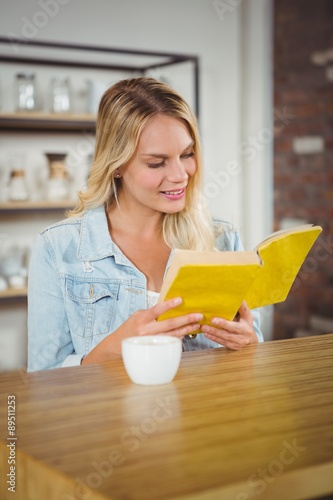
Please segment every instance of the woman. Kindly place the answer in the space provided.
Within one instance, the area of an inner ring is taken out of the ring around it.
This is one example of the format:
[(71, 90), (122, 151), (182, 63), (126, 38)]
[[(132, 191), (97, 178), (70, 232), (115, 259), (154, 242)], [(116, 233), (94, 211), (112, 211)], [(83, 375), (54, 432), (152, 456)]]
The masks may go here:
[(180, 95), (168, 86), (154, 79), (141, 77), (118, 82), (106, 91), (101, 100), (97, 120), (95, 153), (87, 190), (79, 192), (79, 204), (67, 219), (42, 231), (37, 238), (30, 264), (28, 314), (29, 331), (28, 354), (28, 370), (36, 370), (103, 362), (121, 354), (121, 340), (129, 336), (165, 333), (182, 338), (184, 350), (224, 346), (231, 349), (238, 349), (262, 339), (257, 310), (252, 314), (243, 302), (236, 321), (225, 321), (217, 312), (214, 326), (201, 325), (202, 334), (190, 339), (190, 334), (198, 329), (203, 316), (199, 312), (161, 321), (155, 321), (162, 313), (178, 305), (181, 297), (157, 304), (158, 294), (174, 248), (201, 250), (242, 250), (240, 240), (229, 224), (211, 218), (205, 207), (201, 193), (202, 171), (201, 155), (196, 120), (189, 107)]

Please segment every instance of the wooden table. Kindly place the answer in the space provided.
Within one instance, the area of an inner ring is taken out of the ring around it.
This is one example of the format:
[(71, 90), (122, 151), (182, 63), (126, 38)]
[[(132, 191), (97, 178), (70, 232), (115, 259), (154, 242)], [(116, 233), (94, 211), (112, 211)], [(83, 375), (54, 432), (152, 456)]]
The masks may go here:
[[(280, 500), (313, 498), (333, 492), (333, 334), (314, 337), (269, 342), (234, 352), (223, 349), (184, 353), (178, 374), (172, 384), (161, 386), (138, 386), (130, 382), (120, 361), (27, 374), (19, 371), (0, 375), (0, 462), (1, 466), (0, 499), (31, 500), (99, 500), (103, 499), (140, 500), (186, 499), (201, 500), (240, 500), (259, 499)], [(11, 438), (7, 429), (7, 397), (15, 396), (16, 427)], [(7, 491), (6, 476), (10, 471), (8, 459), (14, 459), (16, 468), (12, 476), (16, 494)]]

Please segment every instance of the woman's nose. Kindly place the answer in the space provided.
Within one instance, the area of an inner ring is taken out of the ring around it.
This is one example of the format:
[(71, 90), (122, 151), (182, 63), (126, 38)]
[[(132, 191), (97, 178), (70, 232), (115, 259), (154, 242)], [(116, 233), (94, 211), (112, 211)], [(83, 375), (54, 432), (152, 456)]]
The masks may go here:
[(178, 183), (186, 181), (188, 178), (188, 174), (181, 160), (175, 160), (170, 163), (169, 167), (168, 178), (171, 182), (176, 182)]

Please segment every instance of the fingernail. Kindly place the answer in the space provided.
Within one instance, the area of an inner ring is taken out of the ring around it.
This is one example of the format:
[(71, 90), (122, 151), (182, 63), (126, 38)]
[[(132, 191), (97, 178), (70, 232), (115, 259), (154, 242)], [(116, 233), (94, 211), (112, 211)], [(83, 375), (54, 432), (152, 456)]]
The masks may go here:
[(199, 313), (197, 313), (196, 315), (195, 313), (194, 319), (195, 317), (195, 321), (199, 321), (203, 319), (203, 314)]
[(178, 297), (176, 298), (175, 298), (173, 302), (175, 306), (176, 305), (180, 305), (182, 302), (182, 298)]
[(213, 323), (211, 324), (218, 325), (219, 325), (220, 321), (218, 318), (213, 318), (211, 322)]

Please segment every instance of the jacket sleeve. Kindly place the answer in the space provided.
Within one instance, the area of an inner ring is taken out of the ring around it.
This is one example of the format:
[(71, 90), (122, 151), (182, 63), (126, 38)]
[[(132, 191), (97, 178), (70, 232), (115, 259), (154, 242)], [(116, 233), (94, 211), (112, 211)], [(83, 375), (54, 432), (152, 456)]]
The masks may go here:
[(79, 365), (83, 355), (75, 353), (64, 305), (64, 299), (61, 287), (61, 277), (57, 271), (55, 260), (52, 248), (48, 242), (45, 232), (37, 236), (32, 253), (29, 269), (28, 294), (28, 371), (34, 371), (69, 366)]

